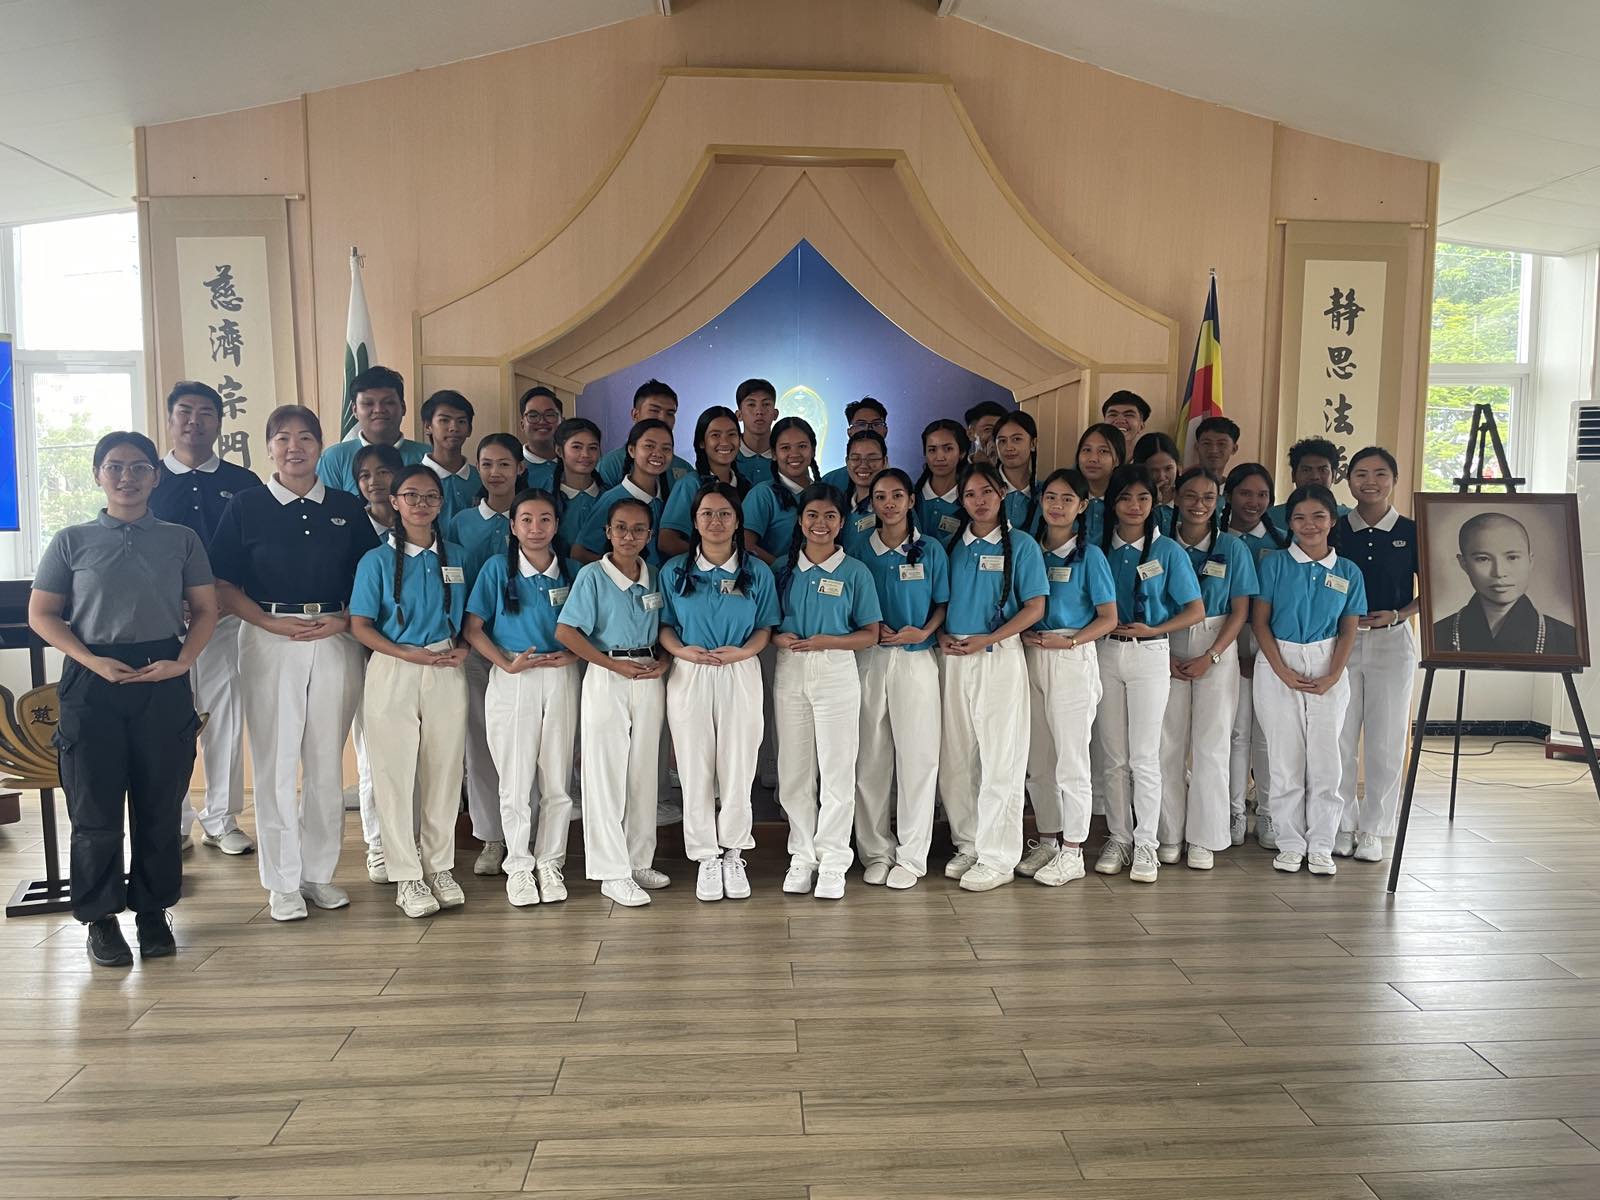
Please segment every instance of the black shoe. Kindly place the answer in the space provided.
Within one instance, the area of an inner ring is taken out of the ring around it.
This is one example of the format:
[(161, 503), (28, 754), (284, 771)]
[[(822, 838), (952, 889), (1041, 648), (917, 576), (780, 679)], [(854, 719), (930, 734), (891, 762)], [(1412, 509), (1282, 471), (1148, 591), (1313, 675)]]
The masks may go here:
[(133, 959), (132, 953), (115, 916), (108, 916), (89, 924), (87, 943), (88, 952), (93, 962), (100, 965), (114, 967), (131, 966)]
[(148, 959), (173, 955), (176, 949), (170, 918), (165, 910), (142, 912), (135, 915), (141, 957)]

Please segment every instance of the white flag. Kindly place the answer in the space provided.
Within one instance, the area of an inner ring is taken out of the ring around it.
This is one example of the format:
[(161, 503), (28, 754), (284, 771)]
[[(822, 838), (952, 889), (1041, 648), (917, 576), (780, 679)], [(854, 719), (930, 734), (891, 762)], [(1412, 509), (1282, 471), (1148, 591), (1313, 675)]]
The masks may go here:
[(362, 282), (361, 259), (355, 246), (351, 248), (351, 286), (347, 322), (344, 364), (344, 396), (341, 408), (340, 437), (344, 438), (352, 436), (356, 423), (350, 386), (355, 377), (374, 363), (376, 358), (371, 322)]

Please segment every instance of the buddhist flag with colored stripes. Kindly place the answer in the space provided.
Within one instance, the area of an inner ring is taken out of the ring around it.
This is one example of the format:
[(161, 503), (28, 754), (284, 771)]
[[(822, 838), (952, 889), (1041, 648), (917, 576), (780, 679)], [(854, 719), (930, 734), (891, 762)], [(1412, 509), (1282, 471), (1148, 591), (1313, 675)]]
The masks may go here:
[(1192, 363), (1179, 411), (1173, 440), (1182, 448), (1184, 464), (1192, 464), (1195, 460), (1195, 437), (1198, 424), (1207, 417), (1223, 415), (1221, 337), (1217, 300), (1216, 279), (1213, 273)]
[(356, 376), (366, 370), (376, 361), (371, 321), (364, 292), (361, 271), (361, 258), (356, 247), (351, 247), (351, 286), (347, 322), (344, 368), (345, 391), (341, 408), (340, 436), (345, 439), (353, 434), (356, 423), (350, 386)]

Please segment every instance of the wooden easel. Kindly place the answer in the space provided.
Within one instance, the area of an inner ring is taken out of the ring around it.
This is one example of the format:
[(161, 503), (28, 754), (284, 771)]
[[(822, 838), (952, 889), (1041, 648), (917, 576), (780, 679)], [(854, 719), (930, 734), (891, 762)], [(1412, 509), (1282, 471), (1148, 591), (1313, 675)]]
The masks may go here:
[[(1511, 495), (1527, 481), (1512, 475), (1491, 405), (1476, 404), (1473, 411), (1462, 475), (1453, 481), (1459, 494), (1481, 494), (1486, 486), (1503, 488)], [(1418, 726), (1412, 741), (1387, 892), (1396, 892), (1407, 829), (1423, 747), (1423, 735), (1436, 668), (1428, 664), (1425, 671), (1418, 712)], [(1561, 676), (1580, 734), (1595, 790), (1600, 797), (1600, 764), (1580, 702), (1571, 669), (1562, 671)], [(1455, 814), (1467, 668), (1446, 668), (1460, 670), (1454, 726), (1449, 799), (1449, 820), (1453, 822)], [(1499, 474), (1485, 475), (1491, 453)]]

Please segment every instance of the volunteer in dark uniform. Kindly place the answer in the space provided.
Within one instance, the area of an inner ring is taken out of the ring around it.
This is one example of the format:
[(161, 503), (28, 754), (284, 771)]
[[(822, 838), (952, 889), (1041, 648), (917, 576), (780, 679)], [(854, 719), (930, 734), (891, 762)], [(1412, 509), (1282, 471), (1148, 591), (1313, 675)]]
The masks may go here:
[[(167, 397), (169, 452), (160, 463), (159, 484), (148, 500), (150, 512), (159, 520), (189, 526), (207, 546), (231, 496), (262, 483), (254, 472), (218, 457), (216, 450), (222, 419), (222, 397), (206, 383), (179, 380)], [(237, 824), (243, 805), (242, 705), (238, 693), (238, 618), (223, 614), (207, 646), (195, 662), (191, 680), (196, 710), (208, 715), (199, 740), (206, 781), (204, 806), (199, 814), (203, 844), (234, 856), (251, 852), (255, 843)], [(185, 850), (197, 815), (191, 803), (185, 803), (181, 817), (181, 832)]]
[[(29, 604), (30, 628), (67, 657), (58, 690), (60, 709), (55, 740), (72, 829), (70, 879), (73, 916), (88, 925), (88, 954), (99, 965), (128, 966), (133, 957), (115, 916), (127, 906), (135, 910), (141, 955), (154, 958), (176, 952), (166, 910), (178, 901), (181, 889), (180, 811), (193, 766), (198, 725), (188, 674), (211, 636), (217, 620), (217, 601), (205, 550), (194, 530), (155, 519), (147, 505), (158, 478), (157, 448), (142, 434), (115, 431), (98, 441), (92, 459), (96, 480), (106, 493), (107, 506), (94, 521), (66, 528), (54, 536), (37, 569)], [(125, 802), (131, 851), (125, 878), (123, 848)]]

